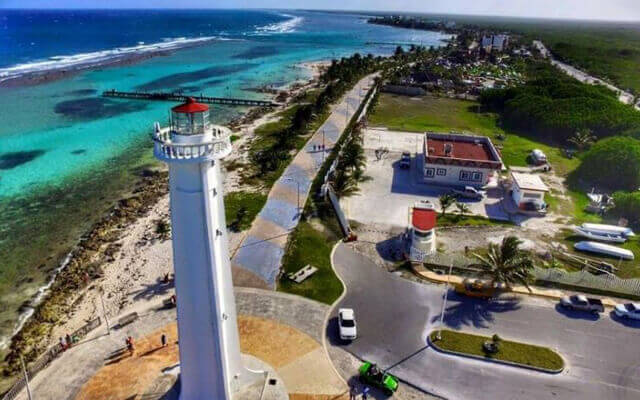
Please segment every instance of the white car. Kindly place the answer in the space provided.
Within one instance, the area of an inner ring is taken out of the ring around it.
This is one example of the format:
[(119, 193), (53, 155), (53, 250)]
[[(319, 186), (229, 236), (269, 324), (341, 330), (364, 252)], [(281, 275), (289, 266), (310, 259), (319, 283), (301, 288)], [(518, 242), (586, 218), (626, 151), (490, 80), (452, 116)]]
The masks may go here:
[(347, 341), (356, 339), (357, 335), (357, 331), (355, 317), (353, 309), (347, 308), (340, 308), (338, 313), (339, 333), (340, 339)]
[(624, 304), (619, 304), (615, 306), (615, 314), (620, 317), (625, 318), (636, 319), (640, 320), (640, 303), (626, 303)]

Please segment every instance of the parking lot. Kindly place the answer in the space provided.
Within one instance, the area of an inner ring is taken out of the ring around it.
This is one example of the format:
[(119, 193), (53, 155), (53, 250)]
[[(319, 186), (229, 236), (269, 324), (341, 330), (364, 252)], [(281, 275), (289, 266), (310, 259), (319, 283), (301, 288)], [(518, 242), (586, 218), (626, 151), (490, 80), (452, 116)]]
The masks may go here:
[[(417, 201), (430, 200), (439, 209), (439, 196), (449, 192), (452, 187), (429, 185), (421, 182), (422, 166), (422, 143), (423, 135), (419, 133), (400, 132), (377, 129), (367, 129), (364, 134), (364, 145), (367, 162), (366, 175), (372, 178), (359, 184), (360, 192), (355, 195), (341, 199), (341, 205), (348, 219), (357, 221), (364, 224), (382, 224), (392, 226), (406, 226), (408, 219), (408, 208)], [(508, 216), (502, 205), (502, 190), (497, 187), (497, 182), (492, 182), (487, 189), (487, 195), (481, 201), (465, 200), (472, 214), (496, 219), (509, 220)], [(411, 152), (411, 166), (408, 170), (400, 168), (399, 161), (403, 151)], [(375, 151), (384, 148), (389, 152), (378, 158)], [(455, 207), (451, 207), (448, 212), (455, 212)]]

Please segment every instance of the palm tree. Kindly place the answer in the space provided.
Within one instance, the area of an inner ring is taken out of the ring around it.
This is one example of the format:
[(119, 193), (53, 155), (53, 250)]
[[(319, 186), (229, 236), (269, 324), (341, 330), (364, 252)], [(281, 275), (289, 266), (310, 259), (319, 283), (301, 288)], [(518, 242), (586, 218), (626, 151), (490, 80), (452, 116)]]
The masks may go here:
[(581, 131), (576, 131), (572, 137), (567, 140), (572, 143), (577, 147), (578, 151), (582, 151), (589, 148), (593, 144), (597, 138), (595, 137), (590, 129), (585, 129)]
[(459, 202), (456, 202), (455, 204), (457, 209), (460, 216), (470, 213), (470, 210), (467, 204)]
[(522, 251), (519, 247), (523, 242), (515, 236), (509, 236), (504, 238), (500, 245), (493, 243), (489, 245), (487, 256), (482, 256), (474, 253), (473, 256), (480, 261), (479, 267), (484, 271), (481, 274), (491, 279), (492, 286), (499, 283), (504, 284), (510, 289), (514, 283), (518, 283), (524, 285), (530, 291), (529, 283), (532, 279), (533, 262), (528, 252)]
[(347, 197), (354, 194), (358, 192), (357, 182), (352, 175), (343, 170), (338, 169), (336, 172), (334, 178), (332, 182), (332, 187), (335, 193), (339, 197)]
[(449, 194), (444, 194), (439, 197), (439, 201), (441, 209), (441, 213), (443, 217), (445, 215), (448, 208), (453, 205), (456, 201), (455, 197)]

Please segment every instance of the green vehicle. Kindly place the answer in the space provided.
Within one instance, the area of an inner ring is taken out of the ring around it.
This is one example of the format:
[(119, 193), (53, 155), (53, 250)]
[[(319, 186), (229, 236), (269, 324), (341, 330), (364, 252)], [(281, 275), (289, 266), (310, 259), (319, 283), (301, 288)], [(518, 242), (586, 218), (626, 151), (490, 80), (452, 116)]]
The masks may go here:
[(375, 364), (368, 361), (365, 361), (363, 365), (359, 368), (360, 380), (361, 382), (378, 388), (384, 391), (388, 395), (392, 395), (397, 389), (399, 384), (398, 382), (398, 378), (393, 375), (383, 371)]

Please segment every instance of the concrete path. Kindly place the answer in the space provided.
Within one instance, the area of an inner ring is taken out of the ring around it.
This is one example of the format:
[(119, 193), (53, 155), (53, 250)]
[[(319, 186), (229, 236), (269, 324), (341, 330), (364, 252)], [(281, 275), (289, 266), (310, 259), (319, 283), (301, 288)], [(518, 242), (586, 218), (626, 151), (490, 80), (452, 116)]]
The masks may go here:
[[(290, 399), (343, 399), (348, 388), (333, 367), (322, 345), (323, 341), (325, 317), (330, 309), (327, 305), (305, 299), (301, 297), (282, 293), (249, 288), (236, 288), (236, 303), (241, 322), (241, 347), (255, 351), (255, 355), (272, 363), (290, 394)], [(96, 374), (109, 364), (116, 351), (124, 347), (124, 339), (131, 335), (142, 350), (145, 337), (152, 337), (151, 343), (159, 343), (159, 332), (167, 332), (172, 339), (176, 336), (175, 326), (176, 316), (175, 310), (159, 310), (160, 303), (140, 314), (140, 319), (129, 325), (112, 331), (111, 335), (106, 336), (104, 324), (98, 328), (85, 340), (66, 352), (31, 380), (32, 395), (36, 399), (69, 400), (76, 399), (87, 382), (100, 376)], [(172, 357), (177, 357), (177, 349), (167, 349), (153, 355), (157, 357), (167, 351), (175, 351)], [(24, 389), (16, 399), (27, 400)], [(140, 366), (140, 361), (134, 360), (133, 365)]]
[(451, 399), (598, 399), (640, 399), (640, 372), (639, 353), (634, 344), (640, 331), (640, 321), (617, 320), (608, 313), (596, 318), (588, 314), (557, 309), (555, 301), (529, 297), (511, 296), (489, 302), (458, 296), (450, 290), (444, 323), (450, 328), (474, 332), (489, 336), (497, 332), (504, 338), (553, 347), (564, 357), (567, 365), (561, 374), (553, 375), (443, 354), (433, 350), (426, 343), (426, 335), (438, 326), (442, 304), (443, 287), (414, 282), (392, 275), (342, 243), (333, 254), (334, 267), (347, 286), (347, 292), (337, 306), (354, 308), (358, 322), (359, 338), (351, 343), (343, 343), (336, 338), (336, 321), (335, 312), (330, 316), (327, 337), (328, 342), (361, 358), (375, 361), (395, 375), (427, 392)]
[[(257, 217), (245, 238), (232, 256), (232, 265), (234, 269), (244, 271), (244, 276), (257, 276), (263, 281), (265, 288), (275, 288), (277, 276), (285, 250), (289, 232), (297, 226), (299, 220), (298, 197), (301, 208), (305, 204), (312, 182), (326, 157), (354, 114), (373, 81), (374, 74), (364, 78), (351, 89), (333, 109), (329, 117), (310, 139), (305, 146), (296, 156), (272, 188), (265, 205)], [(243, 279), (243, 273), (235, 273), (235, 284), (239, 286), (256, 286), (255, 279)], [(324, 141), (326, 153), (317, 149)]]

